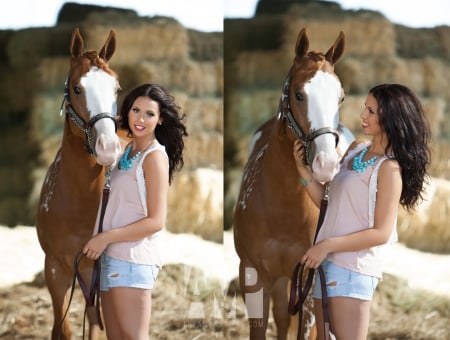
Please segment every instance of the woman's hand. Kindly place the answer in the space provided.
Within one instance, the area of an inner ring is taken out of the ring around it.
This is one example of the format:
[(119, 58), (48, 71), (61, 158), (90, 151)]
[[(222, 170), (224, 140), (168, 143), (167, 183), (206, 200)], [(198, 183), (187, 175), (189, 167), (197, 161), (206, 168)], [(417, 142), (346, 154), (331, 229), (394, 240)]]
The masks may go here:
[(326, 242), (325, 241), (321, 241), (310, 248), (308, 249), (302, 258), (300, 262), (309, 268), (317, 269), (320, 265), (325, 259), (329, 252), (326, 246)]
[(296, 139), (294, 143), (293, 156), (294, 154), (295, 163), (300, 176), (306, 180), (310, 180), (312, 177), (312, 172), (309, 166), (304, 163), (304, 147), (300, 140)]
[(86, 244), (83, 249), (83, 254), (84, 254), (90, 259), (94, 260), (98, 259), (103, 252), (106, 248), (108, 244), (105, 238), (105, 233), (100, 233), (91, 238)]

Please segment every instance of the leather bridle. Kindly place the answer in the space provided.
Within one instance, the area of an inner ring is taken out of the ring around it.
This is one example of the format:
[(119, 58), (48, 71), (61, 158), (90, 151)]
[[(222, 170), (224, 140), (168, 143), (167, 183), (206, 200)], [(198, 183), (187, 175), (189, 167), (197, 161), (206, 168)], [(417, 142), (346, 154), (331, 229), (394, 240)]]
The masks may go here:
[(69, 89), (70, 77), (68, 76), (65, 82), (64, 99), (61, 105), (61, 113), (64, 103), (66, 104), (65, 109), (65, 113), (85, 135), (85, 149), (90, 155), (97, 156), (95, 149), (96, 133), (95, 129), (92, 129), (96, 122), (102, 119), (107, 118), (112, 120), (114, 124), (115, 128), (115, 132), (117, 132), (117, 122), (110, 112), (103, 112), (98, 114), (93, 117), (87, 122), (74, 110), (71, 104), (70, 97)]
[(287, 121), (287, 125), (289, 129), (293, 131), (296, 136), (300, 141), (304, 148), (304, 163), (307, 165), (312, 165), (313, 159), (310, 148), (311, 143), (318, 137), (325, 134), (332, 134), (335, 138), (335, 146), (337, 147), (339, 140), (339, 132), (335, 129), (331, 127), (324, 127), (313, 131), (309, 134), (304, 133), (299, 125), (295, 119), (290, 107), (289, 98), (290, 98), (289, 91), (292, 75), (292, 67), (285, 81), (279, 104), (278, 115)]

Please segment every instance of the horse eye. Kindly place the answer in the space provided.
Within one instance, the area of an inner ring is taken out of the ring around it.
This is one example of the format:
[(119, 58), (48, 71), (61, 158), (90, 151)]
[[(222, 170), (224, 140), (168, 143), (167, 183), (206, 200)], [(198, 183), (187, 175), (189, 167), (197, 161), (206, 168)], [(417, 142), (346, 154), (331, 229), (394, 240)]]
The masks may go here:
[(81, 94), (81, 89), (79, 87), (75, 86), (74, 88), (74, 92), (78, 95)]
[(296, 92), (295, 95), (295, 97), (297, 101), (303, 101), (303, 96), (301, 92)]
[(341, 97), (339, 101), (339, 105), (340, 104), (345, 100), (345, 97)]

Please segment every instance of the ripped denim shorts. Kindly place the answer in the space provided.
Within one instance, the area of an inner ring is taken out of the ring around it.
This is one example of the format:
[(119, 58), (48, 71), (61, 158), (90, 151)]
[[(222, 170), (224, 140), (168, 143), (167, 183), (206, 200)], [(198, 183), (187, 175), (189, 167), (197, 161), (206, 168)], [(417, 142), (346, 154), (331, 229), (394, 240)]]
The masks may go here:
[(129, 287), (145, 289), (152, 289), (159, 272), (159, 267), (156, 265), (152, 265), (138, 264), (121, 260), (115, 259), (103, 253), (101, 257), (100, 291), (107, 291), (111, 288), (118, 287)]
[[(366, 300), (371, 300), (378, 283), (379, 278), (363, 274), (341, 267), (329, 261), (325, 260), (321, 265), (324, 271), (328, 297), (348, 297)], [(314, 282), (313, 297), (321, 299), (322, 298), (320, 282), (320, 277), (316, 271)]]

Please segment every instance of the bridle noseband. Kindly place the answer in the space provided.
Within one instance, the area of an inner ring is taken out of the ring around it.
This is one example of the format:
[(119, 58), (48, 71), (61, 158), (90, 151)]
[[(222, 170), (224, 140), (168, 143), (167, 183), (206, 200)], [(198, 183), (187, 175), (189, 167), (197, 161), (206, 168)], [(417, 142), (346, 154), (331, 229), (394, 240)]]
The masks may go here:
[(65, 113), (75, 124), (78, 127), (84, 132), (86, 139), (85, 149), (90, 155), (97, 156), (94, 143), (96, 139), (96, 135), (95, 130), (92, 129), (96, 122), (107, 117), (113, 121), (115, 128), (115, 132), (117, 132), (117, 121), (110, 113), (104, 112), (98, 114), (93, 117), (87, 122), (74, 110), (71, 104), (70, 100), (69, 87), (70, 77), (67, 77), (65, 82), (64, 99), (61, 105), (61, 114), (62, 112), (62, 106), (66, 103)]
[(289, 72), (284, 85), (279, 104), (278, 115), (284, 119), (287, 119), (287, 125), (289, 129), (293, 131), (293, 132), (303, 145), (304, 149), (304, 163), (307, 165), (312, 165), (311, 153), (310, 146), (315, 139), (321, 135), (328, 133), (334, 135), (335, 139), (335, 147), (337, 147), (339, 140), (339, 132), (335, 129), (331, 127), (324, 127), (313, 131), (308, 135), (304, 133), (299, 125), (295, 119), (290, 108), (289, 99), (289, 91), (291, 80), (292, 72), (292, 68)]

